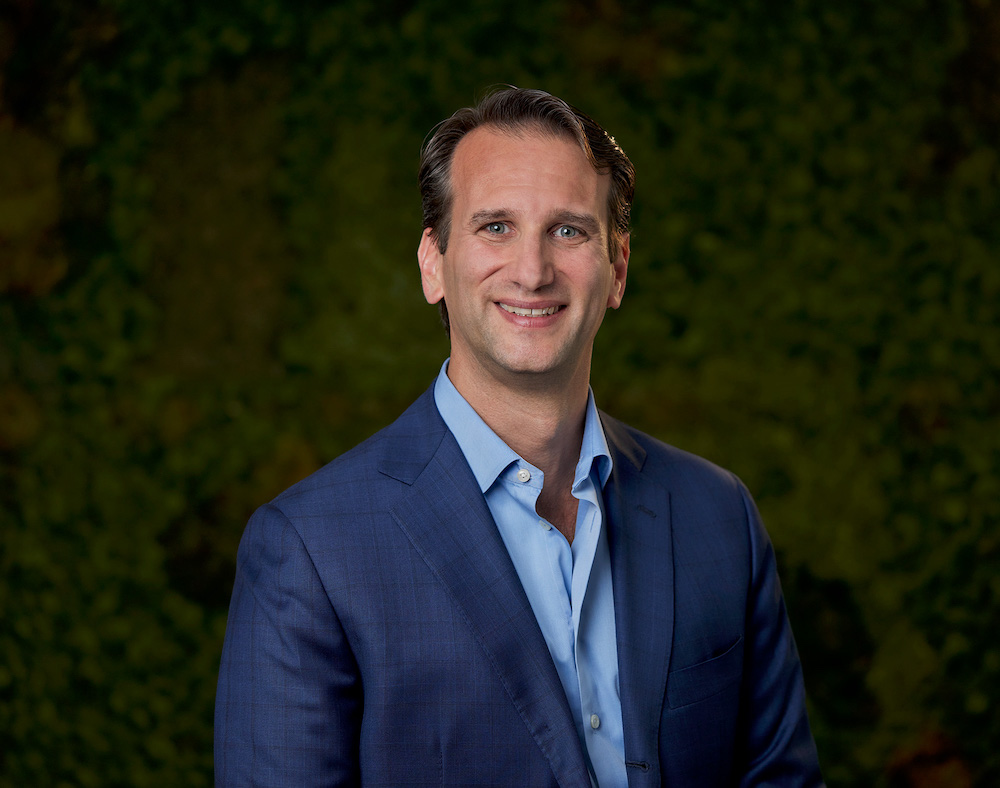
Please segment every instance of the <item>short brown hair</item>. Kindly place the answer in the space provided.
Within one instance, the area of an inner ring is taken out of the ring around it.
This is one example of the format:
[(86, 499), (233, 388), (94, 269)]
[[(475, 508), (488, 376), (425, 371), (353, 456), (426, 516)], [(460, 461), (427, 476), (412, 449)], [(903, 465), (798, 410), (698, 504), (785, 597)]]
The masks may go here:
[[(608, 200), (609, 234), (609, 257), (613, 260), (624, 235), (629, 232), (631, 208), (634, 192), (635, 172), (632, 163), (610, 134), (591, 118), (559, 98), (544, 91), (506, 86), (486, 95), (476, 106), (462, 108), (437, 126), (420, 153), (419, 184), (422, 201), (424, 230), (429, 228), (440, 252), (446, 252), (451, 226), (452, 191), (451, 166), (458, 143), (470, 132), (483, 125), (503, 131), (516, 132), (535, 129), (577, 141), (596, 171), (611, 177)], [(441, 317), (447, 331), (449, 326), (446, 305), (441, 300)]]

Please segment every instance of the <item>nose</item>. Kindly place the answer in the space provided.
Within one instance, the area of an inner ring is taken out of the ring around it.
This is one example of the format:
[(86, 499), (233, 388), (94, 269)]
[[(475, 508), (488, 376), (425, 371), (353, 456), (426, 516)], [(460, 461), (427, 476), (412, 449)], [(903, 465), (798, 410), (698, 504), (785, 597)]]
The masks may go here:
[(545, 239), (532, 236), (523, 239), (514, 251), (515, 257), (511, 264), (511, 277), (514, 283), (528, 291), (537, 291), (552, 283), (555, 278), (555, 270), (554, 261), (552, 257), (553, 251)]

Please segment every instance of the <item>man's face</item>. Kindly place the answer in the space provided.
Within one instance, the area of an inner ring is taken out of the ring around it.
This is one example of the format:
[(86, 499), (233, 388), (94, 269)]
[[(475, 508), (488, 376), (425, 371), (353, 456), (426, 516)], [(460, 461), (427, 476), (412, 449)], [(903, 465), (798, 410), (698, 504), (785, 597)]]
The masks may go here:
[(483, 381), (491, 379), (523, 384), (588, 380), (593, 342), (607, 307), (618, 308), (624, 290), (629, 249), (627, 236), (609, 260), (607, 200), (611, 177), (597, 173), (575, 141), (528, 131), (515, 137), (484, 126), (466, 135), (456, 148), (451, 171), (453, 201), (448, 251), (442, 255), (427, 230), (418, 251), (424, 294), (430, 304), (446, 299), (450, 319), (451, 353), (449, 376)]

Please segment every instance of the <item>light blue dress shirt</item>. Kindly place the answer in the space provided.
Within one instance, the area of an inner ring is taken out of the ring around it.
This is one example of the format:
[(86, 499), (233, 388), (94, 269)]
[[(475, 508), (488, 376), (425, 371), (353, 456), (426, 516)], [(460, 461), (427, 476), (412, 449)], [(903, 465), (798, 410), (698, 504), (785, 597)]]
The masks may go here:
[(604, 788), (627, 787), (611, 569), (601, 492), (611, 472), (612, 462), (591, 390), (588, 397), (583, 440), (572, 489), (579, 503), (573, 544), (536, 512), (535, 504), (544, 484), (543, 473), (509, 448), (480, 417), (448, 379), (446, 359), (434, 387), (435, 402), (448, 428), (453, 433), (477, 480), (508, 551), (547, 644), (572, 711), (594, 784)]

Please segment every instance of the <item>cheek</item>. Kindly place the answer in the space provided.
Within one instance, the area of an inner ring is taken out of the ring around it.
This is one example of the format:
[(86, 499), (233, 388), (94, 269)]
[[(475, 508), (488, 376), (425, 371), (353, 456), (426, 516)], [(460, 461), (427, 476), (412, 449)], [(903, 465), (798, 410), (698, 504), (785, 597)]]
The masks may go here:
[(602, 261), (593, 261), (588, 268), (588, 275), (589, 279), (586, 285), (585, 285), (596, 301), (600, 301), (603, 305), (611, 294), (614, 279), (613, 270), (609, 263)]
[(446, 287), (467, 290), (482, 286), (504, 270), (508, 256), (505, 250), (487, 245), (487, 247), (468, 250), (452, 259), (446, 273)]
[(443, 292), (445, 300), (456, 305), (461, 301), (467, 301), (475, 297), (475, 293), (480, 286), (480, 281), (475, 272), (466, 263), (458, 263), (450, 266), (446, 271), (442, 281)]

